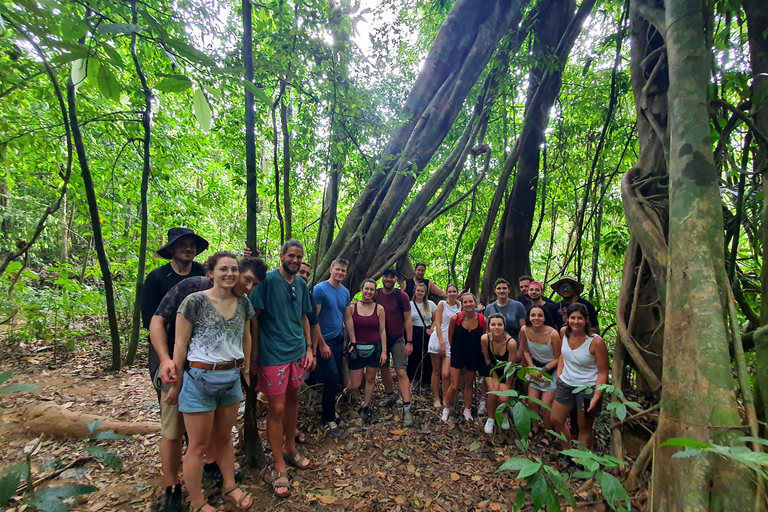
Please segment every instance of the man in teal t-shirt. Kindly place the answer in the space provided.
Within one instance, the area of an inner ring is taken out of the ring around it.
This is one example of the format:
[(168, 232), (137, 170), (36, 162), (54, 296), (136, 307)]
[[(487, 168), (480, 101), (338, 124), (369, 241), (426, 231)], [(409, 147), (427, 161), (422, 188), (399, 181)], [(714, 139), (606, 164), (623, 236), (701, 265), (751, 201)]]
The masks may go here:
[[(281, 496), (288, 494), (291, 484), (287, 477), (286, 462), (302, 470), (309, 466), (309, 461), (296, 450), (294, 434), (296, 430), (299, 390), (307, 373), (315, 366), (307, 316), (313, 310), (305, 280), (295, 278), (304, 255), (303, 245), (299, 241), (291, 239), (284, 244), (280, 254), (281, 266), (267, 273), (266, 277), (252, 293), (250, 298), (256, 313), (256, 321), (252, 321), (252, 350), (258, 354), (252, 358), (258, 361), (258, 382), (257, 389), (265, 394), (268, 400), (267, 437), (273, 449), (275, 468), (272, 483), (275, 494)], [(284, 435), (288, 431), (292, 435)]]

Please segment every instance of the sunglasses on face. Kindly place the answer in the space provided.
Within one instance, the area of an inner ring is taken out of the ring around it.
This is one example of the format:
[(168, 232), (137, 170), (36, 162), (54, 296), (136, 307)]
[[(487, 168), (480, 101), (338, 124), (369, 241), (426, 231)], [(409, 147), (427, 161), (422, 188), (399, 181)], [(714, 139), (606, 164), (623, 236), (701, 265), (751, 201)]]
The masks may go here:
[(559, 286), (559, 290), (571, 290), (573, 289), (573, 285), (569, 284), (564, 284), (566, 285), (561, 285)]

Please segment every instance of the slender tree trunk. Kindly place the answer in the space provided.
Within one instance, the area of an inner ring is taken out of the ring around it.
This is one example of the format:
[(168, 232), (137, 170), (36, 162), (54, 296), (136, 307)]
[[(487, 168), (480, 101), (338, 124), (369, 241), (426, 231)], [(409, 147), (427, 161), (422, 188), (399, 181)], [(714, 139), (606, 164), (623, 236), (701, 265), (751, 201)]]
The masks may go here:
[[(705, 44), (703, 4), (697, 0), (667, 0), (665, 14), (669, 80), (669, 256), (663, 381), (661, 411), (657, 433), (658, 443), (675, 436), (729, 445), (742, 425), (733, 389), (734, 383), (728, 350), (725, 303), (727, 291), (720, 288), (725, 282), (723, 224), (717, 174), (711, 144), (707, 101), (710, 55)], [(657, 446), (654, 455), (653, 510), (752, 510), (754, 506), (754, 483), (747, 467), (735, 466), (719, 457), (681, 459), (671, 457), (677, 450)]]
[[(258, 214), (258, 173), (256, 163), (255, 128), (255, 113), (254, 94), (245, 86), (245, 144), (246, 166), (246, 245), (255, 256), (259, 254), (257, 230)], [(243, 37), (243, 52), (242, 56), (245, 69), (245, 80), (253, 84), (254, 77), (253, 47), (252, 28), (252, 5), (250, 0), (242, 0)]]
[(69, 78), (67, 89), (67, 98), (69, 110), (69, 121), (73, 139), (81, 169), (81, 174), (83, 181), (89, 209), (93, 234), (93, 239), (103, 279), (112, 349), (112, 363), (111, 370), (118, 371), (121, 367), (121, 345), (116, 313), (113, 282), (104, 245), (101, 228), (101, 220), (99, 216), (97, 200), (93, 182), (89, 167), (79, 123), (77, 118), (75, 86)]
[(290, 142), (291, 136), (288, 124), (289, 114), (289, 97), (284, 93), (280, 107), (283, 150), (283, 160), (282, 183), (285, 230), (285, 236), (286, 240), (292, 238), (292, 210), (290, 190), (291, 157), (290, 148)]
[(285, 93), (285, 82), (281, 80), (281, 86), (280, 93), (276, 101), (272, 107), (273, 147), (274, 186), (275, 210), (278, 218), (280, 229), (280, 246), (285, 242), (285, 227), (280, 204), (280, 187), (281, 175), (279, 163), (278, 139), (279, 140), (276, 111), (278, 107), (282, 105), (282, 99)]
[[(125, 356), (125, 365), (129, 366), (133, 364), (138, 346), (141, 328), (141, 299), (143, 294), (144, 278), (146, 263), (148, 228), (148, 204), (147, 199), (149, 178), (151, 171), (151, 136), (152, 94), (137, 54), (137, 33), (133, 31), (131, 42), (131, 54), (135, 70), (140, 82), (145, 103), (142, 118), (143, 135), (142, 146), (142, 154), (143, 164), (140, 194), (140, 238), (139, 257), (133, 313), (131, 337)], [(137, 0), (132, 0), (131, 4), (133, 24), (138, 24)]]
[(62, 194), (61, 201), (60, 224), (60, 235), (61, 243), (60, 262), (65, 265), (68, 261), (69, 241), (68, 223), (67, 212), (67, 201), (66, 194)]

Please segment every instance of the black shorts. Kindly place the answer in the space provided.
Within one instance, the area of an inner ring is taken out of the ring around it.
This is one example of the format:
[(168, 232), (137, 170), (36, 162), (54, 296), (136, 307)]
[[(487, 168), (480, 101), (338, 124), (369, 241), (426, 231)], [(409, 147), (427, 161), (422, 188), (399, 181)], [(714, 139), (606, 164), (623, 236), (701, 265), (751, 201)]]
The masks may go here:
[(450, 364), (451, 368), (476, 372), (482, 370), (485, 365), (484, 359), (481, 351), (479, 347), (461, 340), (456, 340), (451, 347), (451, 360)]
[(561, 404), (583, 412), (586, 418), (593, 418), (598, 416), (602, 409), (603, 397), (600, 398), (597, 405), (593, 411), (587, 413), (587, 409), (594, 395), (595, 389), (595, 385), (576, 393), (572, 392), (578, 387), (568, 385), (561, 380), (557, 380), (556, 386), (555, 401)]
[(380, 361), (382, 350), (381, 344), (378, 343), (372, 354), (367, 357), (361, 357), (358, 355), (354, 358), (348, 357), (347, 360), (348, 367), (350, 371), (360, 370), (366, 367), (373, 368), (378, 368), (381, 366)]

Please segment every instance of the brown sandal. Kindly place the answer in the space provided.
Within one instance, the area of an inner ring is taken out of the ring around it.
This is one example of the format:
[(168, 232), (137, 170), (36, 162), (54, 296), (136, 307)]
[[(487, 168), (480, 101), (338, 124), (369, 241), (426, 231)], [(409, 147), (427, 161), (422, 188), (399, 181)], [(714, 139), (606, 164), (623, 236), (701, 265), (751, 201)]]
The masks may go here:
[[(277, 472), (273, 470), (270, 475), (271, 481), (272, 490), (274, 495), (279, 498), (284, 498), (290, 496), (291, 486), (290, 480), (288, 477), (288, 471), (281, 472)], [(277, 490), (282, 488), (287, 490), (283, 493), (278, 493)], [(284, 482), (278, 482), (278, 480), (283, 478), (287, 481)]]
[[(225, 500), (230, 502), (234, 504), (237, 509), (242, 510), (248, 510), (253, 504), (253, 500), (250, 494), (244, 491), (237, 485), (236, 485), (228, 489), (224, 489), (222, 492), (222, 495)], [(235, 499), (231, 494), (233, 492), (239, 489), (242, 493), (242, 494), (239, 500)], [(242, 505), (244, 501), (251, 497), (249, 505), (245, 506)]]
[(284, 453), (283, 455), (285, 462), (291, 465), (297, 469), (303, 470), (308, 468), (310, 465), (309, 460), (298, 452), (298, 450), (288, 453)]

